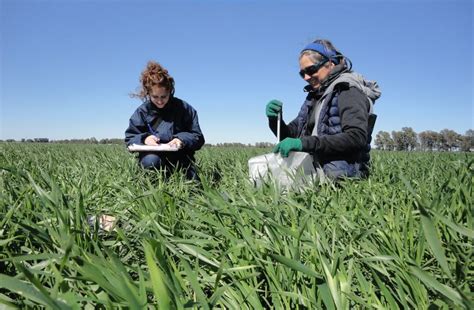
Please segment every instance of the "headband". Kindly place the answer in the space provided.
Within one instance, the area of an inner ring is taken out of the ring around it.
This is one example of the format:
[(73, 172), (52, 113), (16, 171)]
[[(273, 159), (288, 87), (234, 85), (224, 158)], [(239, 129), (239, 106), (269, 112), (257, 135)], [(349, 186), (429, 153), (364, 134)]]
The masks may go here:
[(339, 64), (339, 60), (338, 60), (336, 51), (328, 49), (328, 48), (323, 45), (319, 43), (310, 43), (301, 51), (310, 50), (315, 51), (324, 57), (328, 58), (330, 60), (335, 64)]

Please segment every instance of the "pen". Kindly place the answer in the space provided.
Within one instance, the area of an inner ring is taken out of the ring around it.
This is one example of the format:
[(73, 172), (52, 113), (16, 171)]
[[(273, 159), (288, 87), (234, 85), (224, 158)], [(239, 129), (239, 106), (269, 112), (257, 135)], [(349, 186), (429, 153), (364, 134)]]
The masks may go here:
[(158, 137), (157, 133), (152, 127), (146, 120), (145, 116), (141, 113), (140, 112), (140, 116), (142, 120), (147, 126), (149, 132), (153, 135), (157, 137)]

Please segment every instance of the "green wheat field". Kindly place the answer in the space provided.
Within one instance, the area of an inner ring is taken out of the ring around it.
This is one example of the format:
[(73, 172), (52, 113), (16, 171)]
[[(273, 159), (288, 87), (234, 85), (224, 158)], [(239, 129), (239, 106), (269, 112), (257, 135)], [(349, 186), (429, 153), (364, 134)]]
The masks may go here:
[[(259, 148), (225, 148), (207, 147), (196, 154), (202, 185), (185, 180), (179, 173), (167, 180), (159, 173), (143, 171), (138, 167), (135, 157), (120, 145), (75, 145), (20, 143), (1, 143), (0, 161), (0, 309), (29, 308), (70, 309), (211, 309), (428, 309), (474, 308), (473, 211), (474, 155), (465, 153), (372, 152), (372, 175), (368, 180), (306, 186), (299, 191), (281, 192), (271, 182), (255, 189), (248, 179), (247, 159), (271, 151)], [(117, 218), (115, 229), (110, 231), (101, 230), (98, 222), (88, 224), (88, 216), (106, 214)]]

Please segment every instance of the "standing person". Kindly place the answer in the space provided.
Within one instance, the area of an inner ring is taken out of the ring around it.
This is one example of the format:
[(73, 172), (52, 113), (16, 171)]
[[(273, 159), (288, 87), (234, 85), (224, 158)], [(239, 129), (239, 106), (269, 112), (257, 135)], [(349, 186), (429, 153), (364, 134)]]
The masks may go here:
[(125, 132), (125, 141), (127, 145), (136, 144), (154, 145), (165, 144), (178, 148), (177, 152), (139, 152), (139, 163), (144, 168), (165, 169), (169, 173), (176, 168), (184, 168), (187, 179), (198, 179), (194, 163), (194, 153), (202, 147), (205, 141), (199, 125), (197, 112), (193, 107), (184, 101), (174, 96), (174, 79), (169, 75), (168, 71), (155, 61), (149, 61), (140, 78), (141, 86), (138, 93), (131, 96), (140, 98), (143, 102), (130, 117), (129, 126)]
[[(281, 140), (275, 147), (273, 151), (287, 157), (291, 151), (301, 151), (310, 153), (313, 157), (313, 162), (316, 169), (327, 177), (334, 180), (346, 177), (367, 177), (369, 172), (370, 148), (371, 136), (375, 120), (375, 116), (372, 112), (374, 102), (381, 94), (376, 82), (367, 81), (360, 75), (351, 70), (352, 66), (351, 62), (336, 49), (329, 40), (316, 40), (304, 48), (299, 55), (300, 76), (309, 84), (304, 88), (308, 94), (296, 118), (287, 125), (281, 118)], [(282, 110), (283, 104), (277, 100), (272, 100), (267, 104), (266, 109), (270, 129), (277, 135), (277, 116)]]

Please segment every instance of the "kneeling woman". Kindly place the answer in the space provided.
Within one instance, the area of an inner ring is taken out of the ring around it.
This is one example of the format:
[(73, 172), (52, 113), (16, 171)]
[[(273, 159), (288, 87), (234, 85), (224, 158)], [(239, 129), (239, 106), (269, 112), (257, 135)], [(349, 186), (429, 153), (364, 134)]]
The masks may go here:
[(174, 96), (174, 80), (158, 62), (150, 61), (141, 75), (141, 86), (139, 92), (131, 96), (140, 98), (143, 102), (132, 115), (129, 122), (129, 126), (125, 132), (125, 141), (127, 145), (136, 144), (154, 145), (167, 144), (179, 148), (177, 152), (140, 152), (139, 163), (143, 168), (166, 169), (168, 173), (177, 167), (185, 170), (188, 179), (198, 179), (194, 165), (194, 152), (200, 149), (205, 141), (199, 125), (197, 112), (193, 107), (184, 101)]

